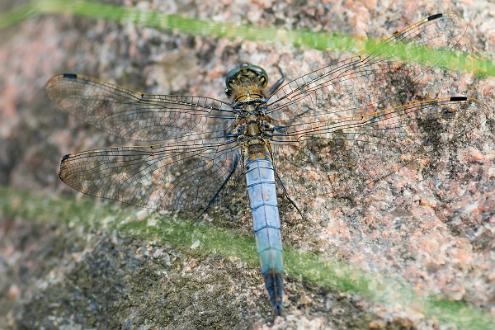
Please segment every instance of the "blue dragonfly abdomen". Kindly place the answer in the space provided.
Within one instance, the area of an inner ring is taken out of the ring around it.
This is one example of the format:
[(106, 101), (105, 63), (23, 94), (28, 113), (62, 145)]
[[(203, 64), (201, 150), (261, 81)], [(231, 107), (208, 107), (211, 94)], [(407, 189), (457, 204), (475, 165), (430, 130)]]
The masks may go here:
[(270, 299), (276, 315), (280, 315), (282, 310), (283, 298), (283, 265), (282, 248), (279, 213), (276, 196), (275, 176), (271, 160), (268, 158), (248, 160), (246, 166), (246, 177), (247, 187), (253, 219), (253, 230), (255, 235), (257, 251), (260, 259), (261, 270)]

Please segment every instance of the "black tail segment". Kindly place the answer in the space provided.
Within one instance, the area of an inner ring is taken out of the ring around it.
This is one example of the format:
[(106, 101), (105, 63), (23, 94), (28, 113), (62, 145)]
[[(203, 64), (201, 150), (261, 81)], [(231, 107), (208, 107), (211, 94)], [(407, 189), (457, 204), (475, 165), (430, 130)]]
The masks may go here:
[(280, 273), (271, 270), (263, 274), (265, 282), (265, 286), (269, 294), (270, 299), (273, 309), (275, 315), (279, 317), (282, 313), (283, 297), (283, 275)]
[(452, 96), (451, 98), (450, 96), (450, 101), (467, 101), (467, 97), (465, 96)]

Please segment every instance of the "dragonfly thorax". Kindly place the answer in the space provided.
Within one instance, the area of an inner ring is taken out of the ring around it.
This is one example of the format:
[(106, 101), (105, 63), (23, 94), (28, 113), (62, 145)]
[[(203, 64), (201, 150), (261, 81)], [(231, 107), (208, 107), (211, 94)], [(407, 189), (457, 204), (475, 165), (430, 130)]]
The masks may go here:
[(244, 140), (246, 139), (261, 138), (271, 138), (273, 134), (275, 126), (272, 123), (273, 121), (271, 117), (265, 114), (266, 109), (263, 104), (241, 103), (238, 107), (238, 116), (236, 121), (234, 124), (234, 134)]
[[(271, 118), (260, 112), (245, 110), (242, 112), (246, 115), (239, 118), (236, 123), (235, 134), (237, 136), (237, 140), (243, 151), (245, 159), (263, 159), (270, 156), (270, 147), (272, 135), (273, 135), (274, 127), (271, 123)], [(251, 104), (245, 108), (253, 107)]]

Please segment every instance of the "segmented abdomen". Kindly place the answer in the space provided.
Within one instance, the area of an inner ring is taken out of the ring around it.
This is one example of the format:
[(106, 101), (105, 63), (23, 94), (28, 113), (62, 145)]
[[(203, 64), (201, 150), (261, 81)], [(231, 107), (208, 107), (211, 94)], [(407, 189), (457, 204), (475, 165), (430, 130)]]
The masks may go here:
[(260, 257), (261, 269), (274, 311), (279, 315), (282, 309), (283, 293), (283, 273), (282, 246), (280, 230), (280, 220), (276, 196), (276, 190), (274, 172), (272, 164), (269, 159), (247, 160), (247, 169), (246, 176), (247, 186), (253, 218), (253, 229), (255, 234), (257, 250)]

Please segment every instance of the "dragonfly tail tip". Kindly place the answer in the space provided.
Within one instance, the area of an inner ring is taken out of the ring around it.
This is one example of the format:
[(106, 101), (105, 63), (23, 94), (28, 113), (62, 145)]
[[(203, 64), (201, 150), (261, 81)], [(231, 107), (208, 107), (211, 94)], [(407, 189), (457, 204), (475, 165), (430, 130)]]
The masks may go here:
[(273, 307), (273, 311), (275, 316), (281, 316), (282, 314), (282, 303), (275, 303)]
[(282, 312), (283, 298), (283, 277), (282, 273), (275, 271), (269, 271), (263, 274), (265, 281), (265, 286), (269, 294), (270, 301), (273, 308), (274, 313), (276, 316), (280, 316)]

